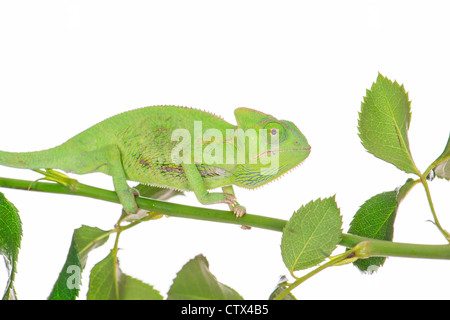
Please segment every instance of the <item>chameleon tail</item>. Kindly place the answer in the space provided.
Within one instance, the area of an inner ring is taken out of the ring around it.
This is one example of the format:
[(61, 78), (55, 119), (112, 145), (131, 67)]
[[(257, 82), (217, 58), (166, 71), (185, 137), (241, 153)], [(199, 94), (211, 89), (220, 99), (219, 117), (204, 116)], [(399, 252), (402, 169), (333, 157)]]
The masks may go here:
[(62, 153), (58, 149), (57, 147), (50, 149), (41, 151), (31, 152), (10, 152), (0, 151), (0, 165), (17, 168), (30, 169), (46, 169), (44, 168), (63, 169), (58, 165), (61, 161), (58, 156)]

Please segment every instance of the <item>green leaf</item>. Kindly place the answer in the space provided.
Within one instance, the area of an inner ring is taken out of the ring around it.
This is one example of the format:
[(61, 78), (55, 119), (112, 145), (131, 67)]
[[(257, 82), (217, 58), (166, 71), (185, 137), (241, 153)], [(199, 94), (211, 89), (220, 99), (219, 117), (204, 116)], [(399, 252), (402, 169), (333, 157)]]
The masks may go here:
[(75, 300), (78, 295), (81, 282), (81, 273), (85, 266), (89, 252), (105, 243), (108, 239), (109, 232), (93, 227), (83, 225), (83, 226), (74, 231), (68, 255), (66, 261), (52, 290), (49, 297), (50, 300)]
[(163, 298), (158, 291), (153, 288), (152, 286), (145, 283), (128, 275), (121, 273), (121, 280), (120, 284), (119, 289), (120, 300), (162, 300)]
[[(397, 195), (397, 191), (391, 191), (376, 195), (368, 200), (362, 205), (353, 218), (348, 233), (375, 239), (393, 241), (394, 223), (398, 206)], [(371, 273), (384, 264), (386, 257), (371, 257), (367, 259), (360, 259), (354, 262), (355, 267), (356, 266), (362, 271)]]
[(168, 300), (241, 300), (243, 299), (236, 291), (225, 285), (217, 281), (216, 277), (210, 272), (208, 262), (203, 255), (198, 255), (187, 263), (186, 263), (178, 273), (171, 286), (168, 293)]
[(117, 250), (113, 249), (107, 257), (95, 265), (91, 271), (89, 286), (89, 290), (87, 296), (87, 300), (161, 300), (164, 298), (153, 287), (141, 281), (123, 273), (119, 266), (119, 262), (117, 258)]
[(414, 180), (410, 178), (408, 178), (404, 185), (396, 189), (397, 193), (397, 202), (399, 205), (407, 195), (412, 188), (418, 183), (421, 181), (419, 180)]
[(118, 266), (115, 264), (116, 260), (114, 250), (111, 250), (110, 254), (109, 254), (101, 261), (96, 264), (92, 269), (90, 274), (89, 289), (87, 296), (87, 300), (118, 300), (117, 278)]
[(366, 150), (375, 156), (394, 165), (398, 168), (408, 173), (413, 173), (420, 174), (413, 161), (409, 147), (408, 132), (411, 117), (410, 108), (410, 102), (403, 86), (400, 86), (397, 82), (393, 82), (379, 74), (376, 82), (372, 85), (371, 90), (367, 90), (362, 104), (358, 123), (359, 135), (362, 143)]
[(435, 165), (434, 170), (435, 174), (440, 178), (444, 178), (445, 179), (450, 180), (450, 135), (446, 145), (446, 146), (442, 154), (435, 160), (433, 164)]
[[(349, 233), (374, 239), (391, 241), (393, 240), (394, 224), (399, 205), (410, 191), (420, 180), (408, 179), (403, 185), (395, 190), (378, 194), (368, 200), (362, 205), (353, 218), (348, 231)], [(359, 259), (353, 263), (362, 271), (371, 273), (383, 265), (386, 259), (385, 257), (372, 257), (365, 259)]]
[(342, 232), (342, 219), (340, 215), (340, 211), (333, 197), (321, 200), (312, 201), (305, 205), (295, 212), (284, 228), (282, 237), (281, 248), (283, 260), (290, 272), (308, 268), (317, 265), (330, 255), (337, 245), (340, 240)]
[[(281, 276), (279, 281), (276, 287), (269, 297), (269, 300), (273, 300), (280, 294), (285, 291), (288, 286), (287, 279), (285, 276)], [(282, 300), (297, 300), (295, 296), (290, 292), (287, 295), (281, 299)]]
[(16, 300), (16, 294), (13, 286), (14, 282), (15, 274), (17, 270), (17, 263), (22, 234), (22, 224), (17, 209), (12, 203), (8, 201), (4, 195), (0, 192), (0, 255), (3, 255), (6, 266), (8, 270), (8, 282), (3, 296), (3, 300)]

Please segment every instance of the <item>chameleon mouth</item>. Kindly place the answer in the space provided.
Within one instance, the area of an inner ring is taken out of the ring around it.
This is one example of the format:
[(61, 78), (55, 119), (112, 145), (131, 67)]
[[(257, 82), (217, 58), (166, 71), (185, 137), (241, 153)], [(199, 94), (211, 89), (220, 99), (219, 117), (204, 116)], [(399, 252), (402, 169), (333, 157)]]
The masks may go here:
[(257, 155), (255, 158), (258, 159), (263, 156), (265, 155), (269, 155), (269, 156), (277, 154), (275, 153), (291, 152), (306, 151), (310, 152), (311, 151), (311, 147), (307, 147), (309, 148), (297, 148), (281, 149), (277, 149), (267, 150)]
[[(291, 172), (302, 165), (305, 161), (301, 161), (291, 167), (289, 164), (275, 168), (277, 170), (273, 172), (273, 175), (267, 174), (268, 179), (246, 179), (245, 185), (241, 185), (242, 187), (254, 190), (258, 189), (268, 184), (278, 180), (288, 173)], [(258, 177), (262, 177), (266, 176), (266, 175), (261, 175), (261, 169), (256, 169), (249, 172), (254, 174)], [(246, 183), (250, 181), (251, 182), (256, 182), (256, 184)], [(295, 149), (303, 151), (308, 149)]]

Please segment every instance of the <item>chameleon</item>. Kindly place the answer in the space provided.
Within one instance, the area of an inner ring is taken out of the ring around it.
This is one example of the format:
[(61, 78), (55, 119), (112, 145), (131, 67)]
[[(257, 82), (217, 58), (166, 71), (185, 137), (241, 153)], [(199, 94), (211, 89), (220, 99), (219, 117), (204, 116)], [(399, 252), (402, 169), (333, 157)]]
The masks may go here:
[[(307, 158), (311, 149), (305, 137), (292, 122), (278, 119), (268, 114), (248, 108), (237, 108), (234, 112), (237, 124), (233, 125), (213, 113), (186, 107), (158, 105), (140, 108), (121, 113), (106, 119), (81, 132), (60, 145), (46, 150), (31, 152), (12, 152), (0, 151), (0, 165), (26, 169), (57, 169), (78, 174), (99, 172), (112, 176), (115, 191), (125, 212), (134, 215), (138, 210), (135, 198), (137, 191), (129, 186), (127, 181), (131, 181), (166, 188), (193, 192), (200, 203), (205, 205), (225, 202), (238, 218), (246, 213), (246, 208), (237, 202), (233, 186), (254, 189), (276, 179), (297, 166)], [(197, 151), (203, 152), (208, 150), (214, 161), (204, 159)], [(266, 142), (266, 146), (259, 149), (254, 149), (258, 142)], [(208, 191), (220, 187), (223, 192)], [(200, 125), (201, 131), (196, 135)], [(173, 133), (183, 133), (178, 136)]]

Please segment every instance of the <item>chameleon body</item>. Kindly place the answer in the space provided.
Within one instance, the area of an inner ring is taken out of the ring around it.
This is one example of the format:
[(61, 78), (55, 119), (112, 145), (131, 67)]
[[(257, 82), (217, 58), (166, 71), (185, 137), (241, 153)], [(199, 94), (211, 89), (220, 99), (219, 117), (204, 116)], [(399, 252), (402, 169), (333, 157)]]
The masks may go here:
[[(230, 124), (214, 114), (191, 108), (172, 106), (153, 106), (128, 111), (109, 118), (91, 127), (58, 146), (47, 150), (21, 153), (0, 151), (0, 165), (18, 168), (33, 169), (58, 169), (79, 174), (101, 172), (112, 176), (115, 190), (125, 211), (130, 214), (136, 213), (138, 208), (135, 199), (136, 192), (128, 185), (127, 180), (168, 188), (194, 192), (201, 204), (227, 203), (238, 217), (245, 215), (245, 208), (237, 203), (232, 185), (252, 189), (272, 181), (302, 162), (310, 154), (310, 147), (305, 137), (292, 122), (279, 120), (267, 114), (247, 108), (239, 108), (235, 110), (237, 125)], [(228, 156), (225, 161), (205, 162), (194, 153), (207, 148), (216, 156), (222, 151)], [(250, 158), (249, 151), (262, 137), (268, 141), (267, 148)], [(252, 129), (257, 134), (239, 139), (229, 133)], [(179, 132), (190, 134), (191, 141), (180, 141), (180, 137), (174, 137), (173, 132)], [(277, 156), (277, 166), (271, 168), (270, 172), (266, 171), (268, 160)], [(200, 124), (202, 132), (214, 132), (214, 137), (194, 135)], [(211, 192), (207, 190), (222, 187), (224, 192)], [(174, 150), (180, 150), (177, 160), (174, 162)], [(183, 150), (180, 146), (187, 146)]]

